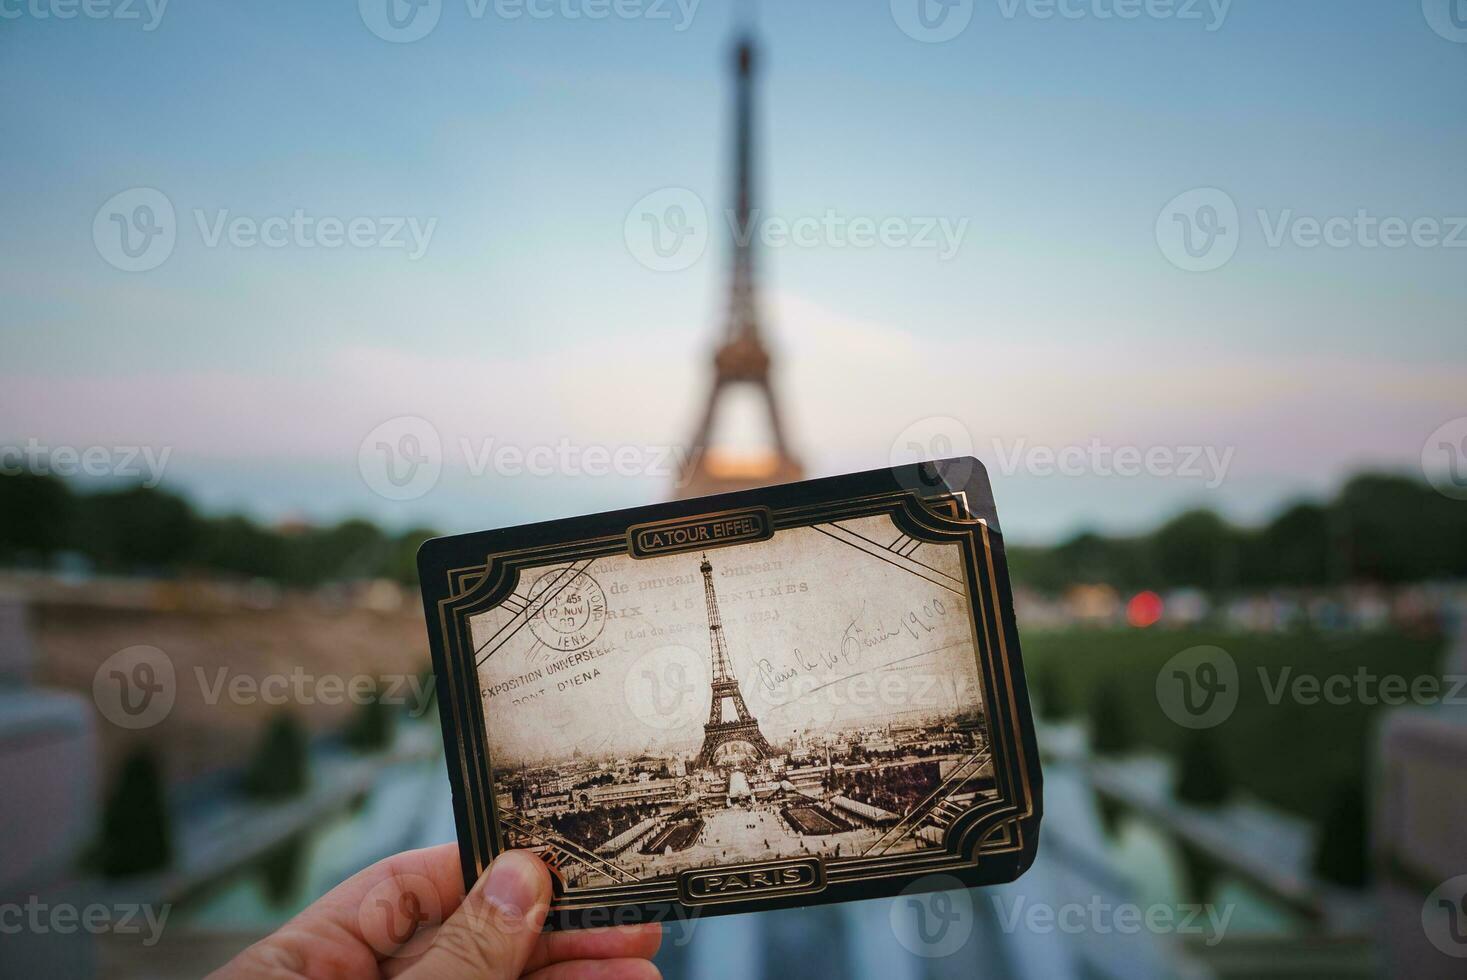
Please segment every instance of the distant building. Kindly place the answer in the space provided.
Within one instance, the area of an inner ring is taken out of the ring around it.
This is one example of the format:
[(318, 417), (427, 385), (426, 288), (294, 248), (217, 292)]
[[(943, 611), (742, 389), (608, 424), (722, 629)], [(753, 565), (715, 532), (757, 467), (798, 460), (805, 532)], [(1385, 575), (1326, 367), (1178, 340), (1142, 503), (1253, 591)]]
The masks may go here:
[(842, 795), (832, 796), (829, 802), (842, 811), (857, 818), (858, 823), (873, 825), (888, 825), (897, 822), (900, 818), (895, 814), (880, 807), (854, 800)]
[(728, 781), (727, 800), (731, 804), (752, 798), (753, 794), (747, 779), (743, 772), (735, 770), (730, 773)]
[(673, 779), (648, 779), (630, 783), (613, 783), (590, 787), (577, 792), (578, 798), (583, 797), (592, 806), (612, 804), (654, 802), (674, 798), (677, 794), (677, 782)]

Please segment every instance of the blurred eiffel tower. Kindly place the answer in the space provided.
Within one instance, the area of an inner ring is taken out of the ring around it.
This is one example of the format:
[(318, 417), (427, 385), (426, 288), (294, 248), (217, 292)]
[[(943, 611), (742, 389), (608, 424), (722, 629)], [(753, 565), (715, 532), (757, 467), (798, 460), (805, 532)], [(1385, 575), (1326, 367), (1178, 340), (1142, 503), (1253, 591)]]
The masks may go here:
[[(714, 354), (713, 384), (674, 495), (684, 498), (801, 480), (802, 467), (789, 449), (770, 376), (771, 358), (760, 336), (757, 289), (754, 281), (751, 171), (752, 145), (752, 89), (755, 47), (750, 35), (745, 33), (735, 46), (736, 95), (735, 110), (735, 226), (730, 303), (722, 342)], [(752, 452), (711, 445), (721, 399), (738, 385), (754, 385), (765, 406), (772, 445)]]

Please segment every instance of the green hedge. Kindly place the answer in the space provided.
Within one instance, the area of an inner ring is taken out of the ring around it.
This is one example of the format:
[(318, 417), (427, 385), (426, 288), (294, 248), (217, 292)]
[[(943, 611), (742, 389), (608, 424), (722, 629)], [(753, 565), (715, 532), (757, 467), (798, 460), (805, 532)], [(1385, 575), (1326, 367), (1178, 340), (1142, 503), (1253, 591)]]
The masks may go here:
[[(1324, 826), (1345, 787), (1364, 785), (1377, 719), (1384, 706), (1363, 703), (1353, 697), (1355, 672), (1364, 666), (1376, 677), (1398, 675), (1407, 679), (1438, 674), (1442, 648), (1441, 638), (1386, 632), (1366, 634), (1258, 634), (1155, 629), (1020, 631), (1026, 670), (1032, 677), (1051, 673), (1045, 684), (1059, 689), (1061, 701), (1088, 706), (1092, 724), (1098, 701), (1124, 732), (1107, 731), (1105, 744), (1123, 744), (1133, 736), (1137, 744), (1182, 757), (1190, 732), (1164, 715), (1156, 698), (1156, 674), (1172, 656), (1194, 645), (1223, 647), (1238, 663), (1240, 696), (1232, 716), (1209, 732), (1216, 763), (1238, 789)], [(1286, 691), (1275, 705), (1267, 696), (1281, 681), (1283, 668), (1291, 669), (1287, 684), (1300, 675), (1351, 677), (1351, 701), (1344, 705), (1298, 703)], [(1267, 668), (1268, 686), (1259, 679), (1259, 668)]]

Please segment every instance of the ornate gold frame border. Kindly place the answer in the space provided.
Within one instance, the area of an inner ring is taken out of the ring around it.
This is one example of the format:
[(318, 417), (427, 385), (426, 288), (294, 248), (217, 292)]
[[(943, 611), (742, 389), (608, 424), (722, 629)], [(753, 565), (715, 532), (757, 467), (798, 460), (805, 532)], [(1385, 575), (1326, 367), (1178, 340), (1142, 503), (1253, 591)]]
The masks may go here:
[[(906, 490), (855, 498), (772, 509), (774, 531), (885, 514), (908, 536), (927, 543), (959, 544), (962, 549), (973, 638), (997, 792), (953, 820), (942, 849), (881, 855), (822, 858), (827, 888), (898, 877), (914, 877), (977, 867), (981, 855), (1022, 851), (1025, 847), (1025, 820), (1036, 813), (1035, 788), (1029, 779), (1035, 760), (1029, 759), (1021, 726), (1012, 655), (1008, 648), (990, 530), (985, 520), (969, 518), (962, 492), (933, 499)], [(437, 603), (437, 626), (445, 655), (449, 709), (457, 739), (457, 777), (469, 818), (469, 847), (477, 876), (504, 847), (487, 747), (487, 731), (468, 619), (513, 595), (526, 569), (628, 553), (628, 534), (624, 532), (491, 554), (482, 563), (447, 570), (448, 596)], [(665, 879), (574, 889), (558, 895), (550, 912), (647, 903), (681, 904), (678, 875)], [(747, 511), (748, 507), (695, 515), (690, 521)]]

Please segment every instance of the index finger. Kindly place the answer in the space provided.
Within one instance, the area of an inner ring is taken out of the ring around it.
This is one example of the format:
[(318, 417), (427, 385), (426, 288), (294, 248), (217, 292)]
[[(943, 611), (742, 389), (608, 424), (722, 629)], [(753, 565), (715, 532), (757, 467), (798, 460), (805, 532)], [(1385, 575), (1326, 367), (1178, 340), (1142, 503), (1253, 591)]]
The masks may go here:
[(636, 958), (651, 959), (659, 949), (662, 939), (662, 927), (656, 923), (550, 932), (541, 936), (525, 968), (526, 974), (547, 965), (568, 960)]

